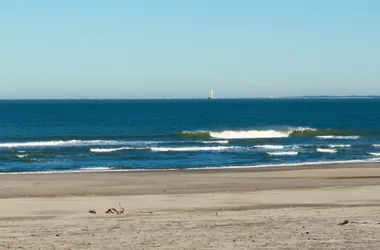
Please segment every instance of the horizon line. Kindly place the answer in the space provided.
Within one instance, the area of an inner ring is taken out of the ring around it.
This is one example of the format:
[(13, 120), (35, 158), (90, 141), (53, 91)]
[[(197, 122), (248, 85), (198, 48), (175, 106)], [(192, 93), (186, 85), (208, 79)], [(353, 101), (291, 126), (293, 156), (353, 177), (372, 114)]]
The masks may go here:
[[(84, 101), (89, 101), (112, 100), (208, 100), (210, 97), (197, 97), (175, 98), (171, 98), (163, 97), (161, 98), (0, 98), (0, 101), (29, 101), (57, 100), (57, 101), (61, 100)], [(380, 98), (380, 95), (303, 95), (301, 96), (277, 96), (255, 97), (215, 97), (211, 100), (236, 99), (302, 99), (316, 99), (318, 98), (323, 99), (332, 98), (330, 99), (337, 98)]]

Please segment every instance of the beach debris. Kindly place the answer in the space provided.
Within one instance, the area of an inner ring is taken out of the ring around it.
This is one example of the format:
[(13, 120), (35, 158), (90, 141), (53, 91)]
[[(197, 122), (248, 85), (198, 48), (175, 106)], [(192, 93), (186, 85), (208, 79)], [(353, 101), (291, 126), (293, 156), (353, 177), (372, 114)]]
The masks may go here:
[(124, 207), (121, 206), (121, 205), (119, 201), (119, 208), (120, 206), (119, 214), (125, 213), (124, 212)]
[(119, 214), (119, 211), (118, 210), (114, 208), (111, 208), (107, 210), (106, 213), (109, 214), (110, 213), (115, 214), (113, 213)]
[(362, 222), (354, 221), (350, 221), (350, 224), (368, 224), (368, 222), (364, 222), (366, 221)]
[(110, 208), (104, 213), (110, 214), (108, 213), (117, 214), (123, 214), (125, 210), (121, 205), (119, 202), (119, 204), (120, 210), (118, 210), (114, 208)]
[(338, 225), (343, 226), (341, 225), (345, 225), (349, 223), (349, 220), (344, 220), (344, 221), (338, 224)]
[(91, 209), (87, 212), (94, 214), (96, 214), (96, 211), (93, 209)]

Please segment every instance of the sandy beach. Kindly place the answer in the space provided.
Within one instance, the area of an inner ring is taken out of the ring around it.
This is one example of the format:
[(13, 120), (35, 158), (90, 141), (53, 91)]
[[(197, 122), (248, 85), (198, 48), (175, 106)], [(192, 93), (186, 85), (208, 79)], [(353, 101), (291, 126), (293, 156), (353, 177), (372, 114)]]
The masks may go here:
[[(177, 171), (82, 173), (0, 175), (1, 188), (0, 193), (0, 249), (380, 249), (380, 164), (362, 164), (360, 165), (346, 165), (302, 167)], [(105, 214), (110, 207), (120, 210), (119, 204), (126, 210), (121, 214)], [(349, 222), (345, 225), (338, 225), (345, 220)], [(88, 213), (92, 208), (97, 214)]]

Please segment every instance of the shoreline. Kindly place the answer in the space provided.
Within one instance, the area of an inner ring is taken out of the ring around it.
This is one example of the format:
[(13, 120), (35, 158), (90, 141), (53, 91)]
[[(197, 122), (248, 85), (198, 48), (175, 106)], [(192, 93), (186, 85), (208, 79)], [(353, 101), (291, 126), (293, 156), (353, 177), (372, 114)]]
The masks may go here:
[(92, 172), (37, 174), (26, 174), (0, 175), (0, 181), (3, 187), (0, 191), (0, 198), (31, 197), (56, 197), (79, 196), (109, 196), (171, 194), (191, 194), (225, 192), (244, 192), (268, 190), (299, 189), (307, 189), (340, 186), (364, 186), (379, 185), (380, 163), (373, 163), (369, 164), (343, 164), (311, 166), (254, 168), (183, 170), (174, 171), (170, 170), (154, 171), (124, 171)]
[(75, 170), (49, 171), (41, 171), (19, 172), (0, 172), (0, 176), (7, 175), (43, 175), (66, 174), (85, 174), (108, 173), (133, 173), (154, 172), (158, 173), (165, 172), (210, 172), (208, 173), (224, 171), (225, 172), (234, 172), (238, 171), (243, 172), (245, 171), (250, 172), (282, 171), (309, 169), (334, 168), (354, 168), (360, 165), (360, 167), (372, 167), (375, 165), (380, 165), (380, 158), (379, 161), (373, 161), (357, 160), (357, 162), (343, 161), (341, 163), (337, 162), (320, 162), (302, 163), (275, 165), (264, 165), (242, 166), (213, 167), (197, 168), (189, 168), (179, 169), (175, 168), (159, 169), (114, 169), (106, 167), (101, 167), (87, 168)]

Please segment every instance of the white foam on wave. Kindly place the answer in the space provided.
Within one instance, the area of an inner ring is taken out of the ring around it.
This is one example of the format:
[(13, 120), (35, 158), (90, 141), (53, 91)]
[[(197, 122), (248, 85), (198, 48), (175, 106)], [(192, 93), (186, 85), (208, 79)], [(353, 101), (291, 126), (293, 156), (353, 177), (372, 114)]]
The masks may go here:
[(371, 158), (369, 159), (345, 160), (335, 161), (319, 161), (309, 162), (295, 163), (273, 164), (254, 165), (246, 166), (226, 166), (216, 167), (194, 168), (189, 168), (188, 170), (210, 169), (233, 169), (252, 168), (256, 168), (277, 167), (283, 167), (312, 166), (324, 165), (345, 164), (372, 163), (376, 163), (380, 162), (380, 158)]
[(380, 144), (373, 144), (374, 147), (380, 147)]
[(250, 130), (248, 131), (232, 131), (214, 132), (210, 132), (210, 136), (214, 138), (225, 139), (247, 139), (266, 138), (284, 138), (289, 136), (291, 132), (292, 131), (286, 131), (266, 130)]
[(126, 147), (123, 147), (119, 148), (92, 148), (91, 147), (90, 152), (98, 153), (102, 153), (115, 152), (117, 151), (130, 150), (135, 148)]
[(237, 147), (231, 146), (213, 146), (211, 147), (156, 147), (136, 148), (130, 147), (110, 148), (92, 148), (91, 147), (90, 152), (97, 153), (107, 153), (119, 151), (134, 150), (150, 150), (156, 152), (163, 152), (176, 151), (180, 152), (193, 151), (221, 151), (230, 149), (234, 148), (238, 148)]
[(81, 141), (74, 140), (70, 140), (72, 141), (49, 141), (31, 142), (27, 142), (9, 143), (0, 143), (0, 148), (8, 148), (27, 147), (46, 147), (53, 146), (72, 145), (77, 144)]
[(330, 154), (334, 153), (337, 153), (337, 150), (335, 149), (331, 149), (317, 148), (316, 151), (322, 153), (332, 153)]
[(219, 132), (209, 132), (209, 133), (212, 138), (225, 139), (251, 139), (272, 138), (285, 138), (290, 136), (293, 132), (297, 131), (301, 132), (310, 130), (311, 131), (315, 131), (316, 129), (304, 127), (299, 127), (297, 128), (290, 128), (282, 130), (246, 130), (236, 131), (230, 130)]
[(209, 144), (227, 144), (230, 142), (227, 140), (217, 140), (215, 141), (198, 141), (198, 143)]
[[(45, 141), (23, 142), (16, 142), (0, 143), (0, 148), (23, 148), (46, 147), (64, 147), (85, 146), (108, 145), (110, 146), (115, 145), (138, 145), (142, 146), (155, 145), (162, 143), (186, 143), (186, 141), (179, 141), (181, 142), (175, 141), (128, 141), (106, 140), (84, 140), (86, 141), (78, 140), (68, 140), (66, 141)], [(227, 144), (230, 142), (227, 140), (217, 140), (211, 141), (196, 141), (197, 143), (206, 144)], [(17, 151), (23, 153), (26, 151)]]
[(79, 171), (91, 172), (96, 171), (105, 171), (112, 170), (112, 168), (108, 167), (82, 167), (84, 168), (80, 168)]
[(232, 149), (236, 147), (228, 146), (216, 146), (214, 147), (155, 147), (149, 148), (153, 151), (158, 152), (168, 152), (173, 151), (177, 152), (196, 151), (222, 151)]
[(75, 140), (70, 140), (68, 141), (45, 141), (27, 142), (5, 143), (0, 143), (0, 148), (20, 148), (41, 147), (64, 147), (79, 146), (100, 145), (118, 145), (126, 143), (125, 141), (120, 141), (98, 140), (91, 140), (87, 141)]
[(44, 171), (24, 172), (0, 172), (0, 175), (23, 175), (44, 174), (60, 174), (75, 173), (79, 173), (94, 172), (92, 173), (103, 172), (148, 172), (171, 171), (175, 171), (179, 169), (173, 169), (175, 168), (167, 169), (146, 169), (142, 168), (128, 169), (119, 169), (104, 167), (95, 167), (91, 169), (89, 168), (85, 168), (69, 170)]
[(278, 145), (257, 145), (253, 147), (256, 147), (254, 148), (266, 149), (277, 150), (286, 148), (284, 147), (286, 146)]
[(380, 156), (380, 152), (371, 152), (368, 154), (375, 156)]
[(71, 173), (94, 172), (143, 172), (147, 171), (151, 172), (187, 170), (187, 171), (207, 169), (235, 169), (252, 168), (281, 167), (313, 166), (324, 165), (344, 164), (371, 163), (380, 163), (380, 159), (378, 156), (377, 158), (363, 159), (351, 160), (329, 161), (321, 161), (309, 162), (295, 163), (273, 164), (254, 165), (244, 166), (229, 166), (207, 167), (197, 168), (177, 169), (173, 168), (165, 169), (150, 169), (140, 168), (118, 169), (103, 167), (84, 168), (73, 170), (45, 171), (25, 172), (1, 172), (0, 175), (7, 175), (30, 174), (60, 174)]
[(284, 152), (278, 151), (280, 152), (267, 152), (268, 155), (279, 156), (291, 156), (298, 155), (298, 152), (296, 151), (288, 151)]
[(22, 154), (24, 155), (15, 155), (19, 158), (24, 158), (29, 156), (26, 154)]
[(354, 136), (339, 136), (329, 135), (326, 135), (322, 136), (315, 136), (319, 139), (324, 139), (341, 140), (353, 140), (360, 139), (360, 136), (352, 135)]
[(349, 144), (330, 144), (332, 145), (327, 145), (331, 148), (348, 148), (352, 146)]

